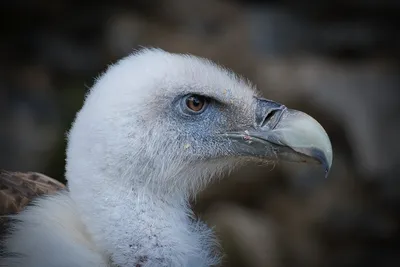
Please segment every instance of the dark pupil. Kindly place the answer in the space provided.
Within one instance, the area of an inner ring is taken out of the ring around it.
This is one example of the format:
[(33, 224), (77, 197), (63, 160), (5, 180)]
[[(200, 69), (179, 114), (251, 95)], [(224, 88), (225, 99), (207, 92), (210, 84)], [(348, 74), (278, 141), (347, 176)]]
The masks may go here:
[(192, 96), (187, 99), (188, 104), (189, 104), (194, 107), (196, 108), (201, 107), (203, 103), (202, 104), (202, 99), (198, 98), (200, 97), (194, 96)]
[(199, 99), (197, 97), (193, 97), (192, 100), (194, 106), (196, 107), (200, 105), (201, 105), (201, 103)]

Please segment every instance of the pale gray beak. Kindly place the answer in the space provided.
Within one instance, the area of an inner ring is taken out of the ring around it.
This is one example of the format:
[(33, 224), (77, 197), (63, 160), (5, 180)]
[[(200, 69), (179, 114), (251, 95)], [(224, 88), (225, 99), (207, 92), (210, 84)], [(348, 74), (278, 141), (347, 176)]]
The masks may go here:
[(227, 134), (233, 142), (235, 149), (238, 149), (242, 154), (265, 158), (268, 160), (281, 160), (297, 162), (312, 162), (322, 164), (327, 174), (331, 168), (333, 157), (331, 142), (323, 127), (312, 117), (300, 111), (288, 109), (284, 106), (278, 103), (264, 99), (257, 99), (257, 105), (254, 125), (248, 129)]

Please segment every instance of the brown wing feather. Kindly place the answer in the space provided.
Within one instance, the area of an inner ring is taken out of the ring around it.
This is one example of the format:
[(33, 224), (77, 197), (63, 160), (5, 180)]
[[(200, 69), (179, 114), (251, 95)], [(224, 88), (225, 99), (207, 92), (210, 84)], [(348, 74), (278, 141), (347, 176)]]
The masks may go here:
[(40, 195), (47, 194), (51, 194), (65, 188), (63, 184), (54, 179), (40, 173), (30, 172), (23, 173), (21, 172), (16, 172), (0, 171), (0, 215), (14, 214), (20, 211), (34, 198)]

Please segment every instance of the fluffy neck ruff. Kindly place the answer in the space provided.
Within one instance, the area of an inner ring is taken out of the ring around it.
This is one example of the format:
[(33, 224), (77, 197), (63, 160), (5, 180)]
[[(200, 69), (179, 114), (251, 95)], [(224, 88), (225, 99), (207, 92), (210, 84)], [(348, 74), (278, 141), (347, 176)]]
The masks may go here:
[[(215, 242), (212, 231), (203, 223), (195, 220), (189, 207), (187, 198), (179, 195), (162, 196), (156, 195), (145, 188), (131, 188), (109, 183), (97, 176), (96, 181), (103, 181), (102, 186), (98, 183), (87, 185), (70, 183), (71, 196), (76, 202), (82, 218), (94, 240), (112, 259), (115, 264), (122, 267), (131, 266), (212, 266), (217, 264), (219, 259), (214, 250)], [(78, 180), (84, 183), (88, 178)]]
[[(200, 168), (190, 168), (191, 171), (184, 172), (182, 164), (171, 159), (165, 159), (161, 165), (154, 164), (154, 158), (147, 155), (145, 149), (138, 149), (142, 152), (141, 157), (136, 155), (129, 157), (131, 150), (123, 147), (117, 149), (111, 144), (104, 145), (100, 138), (95, 135), (87, 135), (92, 130), (83, 121), (84, 116), (79, 116), (70, 133), (67, 154), (66, 176), (68, 180), (69, 194), (76, 204), (77, 210), (94, 242), (118, 266), (123, 267), (139, 266), (143, 267), (160, 266), (189, 266), (198, 267), (213, 266), (218, 263), (219, 258), (214, 249), (216, 243), (211, 230), (203, 223), (195, 220), (189, 206), (188, 182), (180, 187), (178, 181), (196, 181), (198, 175), (210, 177), (206, 169), (202, 168), (204, 172), (195, 172)], [(131, 147), (140, 147), (139, 145), (130, 143)], [(117, 141), (124, 137), (116, 136)], [(159, 166), (168, 166), (168, 168), (159, 168)], [(181, 177), (184, 173), (188, 177)], [(126, 154), (122, 153), (125, 148)]]

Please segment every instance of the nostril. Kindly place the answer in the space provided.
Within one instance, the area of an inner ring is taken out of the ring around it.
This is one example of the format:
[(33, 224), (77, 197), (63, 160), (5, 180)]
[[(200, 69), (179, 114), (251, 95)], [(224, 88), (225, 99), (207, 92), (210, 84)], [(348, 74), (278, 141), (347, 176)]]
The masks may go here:
[(270, 111), (269, 111), (267, 115), (265, 117), (260, 126), (262, 127), (266, 126), (266, 125), (274, 116), (279, 110), (280, 112), (280, 109), (274, 109)]
[(263, 99), (257, 98), (255, 114), (255, 126), (258, 127), (273, 129), (279, 122), (282, 116), (285, 112), (286, 108), (285, 106), (279, 103), (265, 99)]

